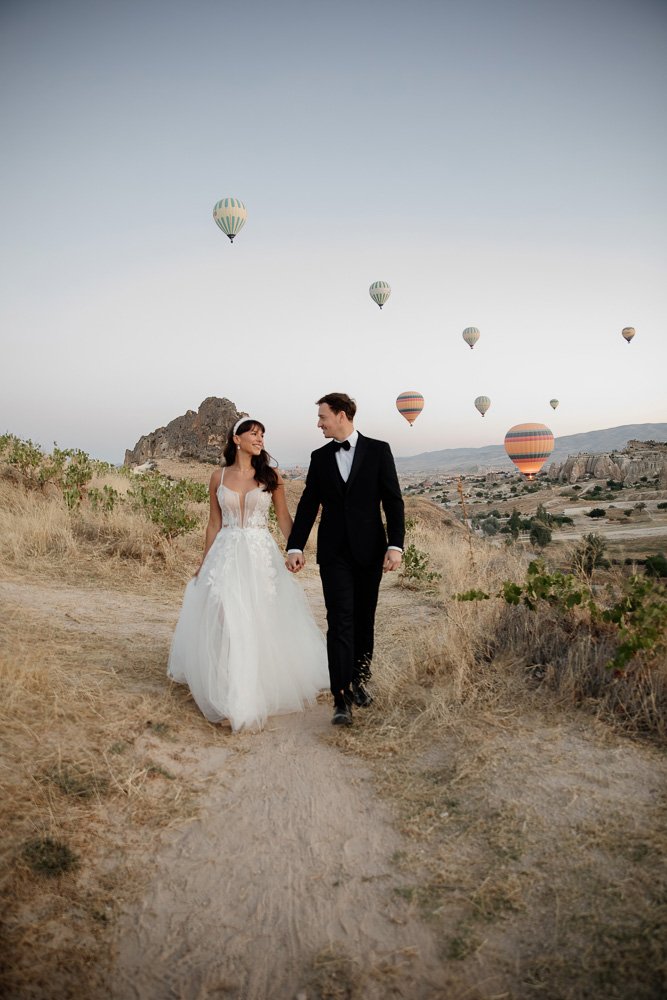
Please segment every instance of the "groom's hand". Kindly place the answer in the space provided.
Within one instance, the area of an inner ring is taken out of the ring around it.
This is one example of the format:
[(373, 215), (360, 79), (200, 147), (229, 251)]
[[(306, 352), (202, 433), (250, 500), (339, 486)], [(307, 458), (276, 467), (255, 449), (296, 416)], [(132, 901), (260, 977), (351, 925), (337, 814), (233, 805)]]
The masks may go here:
[(285, 563), (288, 570), (293, 573), (299, 572), (305, 565), (305, 558), (303, 552), (293, 552), (288, 554)]
[(383, 564), (383, 572), (392, 572), (400, 567), (402, 560), (402, 553), (395, 549), (390, 549), (386, 552)]

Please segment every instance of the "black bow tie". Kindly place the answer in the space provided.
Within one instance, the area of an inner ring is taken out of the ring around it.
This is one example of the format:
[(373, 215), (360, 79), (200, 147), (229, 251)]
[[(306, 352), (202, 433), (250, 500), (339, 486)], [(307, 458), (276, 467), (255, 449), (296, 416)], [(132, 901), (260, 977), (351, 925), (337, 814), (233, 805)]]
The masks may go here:
[(349, 440), (346, 440), (341, 442), (335, 441), (333, 442), (335, 451), (342, 449), (346, 451), (350, 450), (351, 446)]

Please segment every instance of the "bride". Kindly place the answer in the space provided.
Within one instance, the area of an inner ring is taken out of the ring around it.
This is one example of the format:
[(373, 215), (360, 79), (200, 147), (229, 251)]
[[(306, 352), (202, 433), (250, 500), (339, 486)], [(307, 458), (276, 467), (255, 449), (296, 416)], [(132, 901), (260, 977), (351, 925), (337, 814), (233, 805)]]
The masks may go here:
[(168, 676), (178, 683), (187, 684), (201, 712), (211, 722), (229, 721), (233, 730), (261, 728), (269, 715), (299, 711), (313, 703), (318, 692), (329, 687), (325, 640), (314, 621), (299, 583), (286, 571), (283, 558), (267, 527), (271, 503), (282, 535), (287, 539), (292, 526), (282, 479), (264, 448), (264, 425), (258, 420), (242, 417), (230, 431), (223, 453), (226, 465), (213, 473), (209, 484), (210, 510), (202, 561), (194, 577), (187, 585), (169, 656)]

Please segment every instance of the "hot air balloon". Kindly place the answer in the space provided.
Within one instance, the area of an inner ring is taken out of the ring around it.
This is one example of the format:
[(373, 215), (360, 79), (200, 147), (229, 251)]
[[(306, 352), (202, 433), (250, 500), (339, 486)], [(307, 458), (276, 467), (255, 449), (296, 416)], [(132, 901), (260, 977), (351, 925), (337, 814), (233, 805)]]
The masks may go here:
[(412, 425), (424, 407), (424, 397), (419, 393), (415, 391), (405, 391), (398, 396), (396, 402), (396, 407), (403, 417)]
[(480, 332), (478, 328), (474, 327), (468, 327), (463, 330), (462, 336), (464, 340), (470, 347), (472, 349), (480, 336)]
[(215, 204), (213, 210), (213, 216), (214, 220), (218, 226), (229, 238), (233, 242), (234, 238), (245, 224), (247, 217), (247, 211), (244, 203), (237, 199), (228, 197), (222, 199)]
[(524, 423), (516, 425), (509, 429), (505, 436), (504, 443), (505, 449), (509, 457), (519, 470), (530, 480), (534, 478), (554, 448), (554, 437), (551, 431), (546, 425), (539, 423)]
[(625, 327), (622, 331), (622, 336), (629, 344), (635, 335), (635, 327)]
[(483, 417), (490, 407), (491, 401), (489, 397), (485, 396), (479, 396), (474, 400), (474, 405)]
[(550, 400), (550, 405), (552, 409), (556, 410), (559, 404), (559, 400), (554, 398)]
[(369, 288), (369, 293), (371, 297), (378, 305), (381, 310), (391, 293), (391, 286), (385, 281), (380, 280), (373, 282)]

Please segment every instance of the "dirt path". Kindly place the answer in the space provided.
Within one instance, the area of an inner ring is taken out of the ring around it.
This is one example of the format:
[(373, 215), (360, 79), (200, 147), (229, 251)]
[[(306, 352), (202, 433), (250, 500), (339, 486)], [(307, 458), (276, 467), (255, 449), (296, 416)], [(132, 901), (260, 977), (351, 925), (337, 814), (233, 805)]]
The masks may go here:
[[(262, 735), (242, 737), (246, 753), (219, 774), (195, 821), (171, 835), (152, 862), (149, 886), (137, 910), (130, 911), (121, 922), (113, 994), (118, 1000), (178, 997), (292, 998), (312, 986), (333, 971), (342, 989), (347, 978), (368, 997), (437, 997), (446, 983), (431, 933), (391, 890), (404, 882), (390, 860), (403, 846), (386, 809), (374, 793), (366, 769), (321, 741), (329, 720), (329, 706), (319, 706), (305, 715), (273, 719)], [(390, 967), (396, 969), (388, 982), (385, 972)]]

